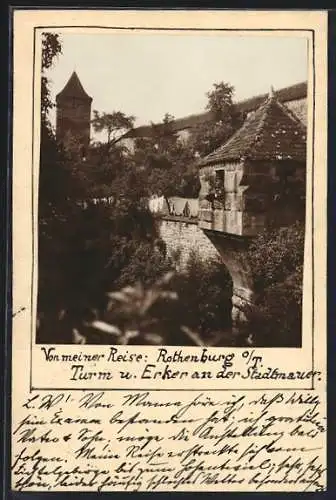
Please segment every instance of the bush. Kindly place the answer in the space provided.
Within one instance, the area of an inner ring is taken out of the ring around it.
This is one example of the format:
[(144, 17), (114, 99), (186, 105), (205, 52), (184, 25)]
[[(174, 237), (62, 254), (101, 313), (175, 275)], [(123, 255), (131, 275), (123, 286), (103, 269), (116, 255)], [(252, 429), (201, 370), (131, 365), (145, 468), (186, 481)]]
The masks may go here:
[(253, 242), (248, 252), (257, 296), (256, 302), (253, 308), (249, 307), (244, 310), (248, 320), (248, 329), (252, 334), (252, 343), (259, 346), (297, 347), (301, 346), (302, 304), (303, 269), (304, 247), (304, 226), (298, 223), (292, 226), (271, 232), (262, 234)]
[(231, 325), (231, 314), (232, 280), (227, 270), (223, 264), (219, 259), (204, 260), (194, 251), (190, 256), (182, 273), (177, 275), (173, 283), (174, 288), (179, 296), (180, 301), (176, 304), (176, 318), (182, 319), (183, 324), (193, 330), (197, 331), (206, 342), (211, 342), (215, 336), (222, 337)]
[(99, 317), (95, 317), (97, 330), (86, 330), (88, 343), (123, 342), (134, 344), (188, 345), (229, 344), (228, 331), (231, 335), (230, 325), (232, 285), (230, 276), (221, 262), (216, 260), (205, 262), (195, 252), (191, 255), (183, 272), (178, 272), (179, 261), (167, 258), (156, 248), (144, 245), (140, 245), (133, 258), (123, 270), (116, 284), (119, 289), (111, 292), (106, 309)]

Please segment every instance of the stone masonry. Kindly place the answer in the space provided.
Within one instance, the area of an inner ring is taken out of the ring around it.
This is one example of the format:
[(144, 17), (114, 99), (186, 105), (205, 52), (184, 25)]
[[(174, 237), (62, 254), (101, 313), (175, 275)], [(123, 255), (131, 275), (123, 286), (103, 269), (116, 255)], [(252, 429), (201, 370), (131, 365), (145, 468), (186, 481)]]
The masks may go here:
[(172, 255), (176, 252), (181, 251), (181, 265), (184, 266), (191, 252), (195, 252), (196, 251), (201, 258), (206, 260), (219, 258), (219, 254), (217, 250), (198, 225), (198, 221), (192, 221), (177, 217), (162, 216), (159, 220), (159, 227), (160, 235), (166, 244), (167, 252), (168, 255)]
[(233, 308), (232, 315), (233, 325), (239, 329), (239, 324), (246, 320), (244, 311), (246, 303), (254, 303), (254, 286), (246, 251), (251, 240), (260, 233), (269, 228), (288, 226), (298, 220), (304, 221), (306, 161), (306, 129), (301, 120), (278, 100), (272, 91), (269, 96), (256, 111), (250, 114), (241, 128), (225, 143), (199, 162), (201, 189), (199, 195), (199, 226), (218, 250), (231, 275), (233, 282)]

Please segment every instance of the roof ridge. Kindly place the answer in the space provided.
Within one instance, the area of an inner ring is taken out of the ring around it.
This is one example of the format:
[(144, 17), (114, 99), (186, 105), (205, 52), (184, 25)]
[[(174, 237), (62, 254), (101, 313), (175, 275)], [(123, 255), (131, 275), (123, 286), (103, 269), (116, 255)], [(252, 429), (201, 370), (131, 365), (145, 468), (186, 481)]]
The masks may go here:
[[(296, 99), (301, 99), (306, 97), (307, 81), (301, 81), (301, 82), (284, 87), (281, 88), (275, 91), (275, 96), (279, 102), (289, 102)], [(248, 113), (255, 112), (267, 98), (267, 94), (265, 92), (264, 94), (260, 94), (241, 100), (233, 102), (234, 108)], [(172, 125), (176, 124), (176, 130), (181, 130), (194, 127), (192, 123), (188, 123), (188, 120), (192, 121), (196, 118), (197, 124), (202, 123), (207, 121), (210, 117), (211, 112), (207, 111), (196, 113), (194, 113), (180, 117), (175, 118)], [(150, 125), (148, 124), (143, 124), (133, 128), (130, 136), (135, 137), (138, 130), (144, 133), (149, 133)], [(295, 97), (291, 96), (286, 98), (287, 94), (293, 92)], [(182, 127), (180, 128), (181, 121), (183, 123)]]
[(257, 126), (256, 131), (254, 135), (250, 137), (249, 144), (244, 153), (244, 157), (251, 151), (252, 147), (257, 141), (266, 121), (267, 116), (267, 112), (269, 108), (270, 104), (274, 98), (274, 93), (272, 97), (268, 96), (264, 101), (250, 116), (250, 121), (246, 120), (241, 128), (237, 130), (237, 135), (241, 131), (246, 122), (246, 129), (251, 122), (257, 119), (257, 113), (260, 113), (261, 117)]
[(254, 116), (249, 115), (244, 122), (240, 128), (234, 132), (234, 134), (230, 137), (220, 146), (201, 159), (200, 162), (202, 163), (208, 158), (212, 159), (211, 158), (211, 156), (215, 153), (220, 152), (223, 148), (228, 146), (232, 142), (234, 141), (238, 134), (240, 134), (247, 128), (250, 123), (254, 118)]
[(273, 103), (276, 98), (275, 97), (273, 93), (272, 95), (267, 97), (267, 98), (264, 102), (260, 107), (259, 109), (262, 110), (261, 117), (261, 119), (258, 125), (257, 129), (257, 133), (259, 133), (263, 127), (266, 122), (267, 116), (268, 116), (268, 112), (270, 109), (271, 104)]
[[(266, 121), (268, 105), (270, 99), (268, 97), (261, 106), (260, 108), (255, 111), (255, 113), (260, 110), (261, 118), (257, 126), (256, 132), (253, 137), (252, 135), (249, 145), (246, 149), (245, 155), (247, 155), (251, 150), (253, 145), (254, 147), (257, 141), (259, 141), (262, 130)], [(254, 115), (254, 119), (256, 118)]]
[[(288, 112), (286, 107), (280, 103), (276, 96), (269, 96), (245, 121), (243, 125), (223, 144), (201, 160), (200, 165), (209, 165), (215, 162), (220, 162), (245, 158), (257, 159), (274, 157), (277, 153), (279, 146), (284, 149), (284, 157), (297, 159), (301, 161), (305, 158), (305, 137), (302, 133), (298, 139), (298, 132), (303, 131), (303, 127), (301, 123)], [(263, 141), (260, 141), (260, 135), (263, 135)], [(279, 135), (279, 129), (282, 133)], [(283, 134), (287, 134), (285, 138)]]

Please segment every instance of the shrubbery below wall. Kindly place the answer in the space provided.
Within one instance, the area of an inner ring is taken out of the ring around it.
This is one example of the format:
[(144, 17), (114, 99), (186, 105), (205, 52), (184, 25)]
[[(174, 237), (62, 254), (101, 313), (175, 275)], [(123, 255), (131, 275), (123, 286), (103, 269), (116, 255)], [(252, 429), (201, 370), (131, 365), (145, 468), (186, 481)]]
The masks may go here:
[[(149, 249), (142, 248), (137, 252), (136, 257), (122, 272), (118, 284), (129, 284), (122, 289), (112, 292), (109, 306), (98, 318), (112, 329), (113, 334), (97, 329), (82, 330), (84, 342), (174, 345), (249, 346), (270, 347), (297, 347), (301, 346), (303, 260), (304, 240), (304, 226), (296, 225), (260, 235), (252, 244), (249, 250), (249, 256), (258, 295), (255, 305), (245, 309), (248, 322), (238, 336), (233, 336), (231, 329), (231, 310), (232, 284), (230, 276), (224, 265), (217, 259), (204, 260), (196, 252), (192, 252), (181, 270), (179, 252), (170, 258), (166, 258), (158, 249), (152, 254)], [(148, 284), (143, 287), (140, 282)]]
[[(134, 344), (144, 343), (145, 335), (150, 335), (158, 343), (165, 345), (210, 345), (223, 343), (228, 346), (232, 343), (231, 330), (231, 306), (232, 286), (231, 279), (225, 267), (217, 260), (205, 262), (196, 252), (192, 253), (182, 271), (177, 271), (180, 268), (178, 254), (175, 260), (170, 258), (161, 260), (158, 253), (146, 264), (142, 258), (144, 255), (140, 251), (138, 255), (139, 260), (133, 260), (131, 267), (122, 274), (121, 281), (129, 284), (116, 294), (112, 292), (111, 297), (116, 299), (102, 316), (102, 320), (124, 332), (128, 330), (137, 330), (139, 334), (129, 341)], [(145, 314), (141, 315), (134, 303), (136, 293), (145, 310)], [(168, 268), (169, 281), (164, 281), (167, 274), (160, 274), (163, 270)], [(141, 283), (147, 283), (148, 287), (142, 287)], [(151, 307), (145, 307), (149, 302)], [(167, 286), (160, 287), (160, 283)]]
[[(97, 307), (101, 299), (93, 301), (91, 309), (83, 304), (82, 312), (77, 311), (76, 317), (69, 321), (69, 315), (67, 311), (62, 314), (54, 313), (53, 322), (42, 320), (39, 334), (41, 341), (57, 343), (71, 343), (79, 339), (86, 343), (118, 343), (127, 331), (137, 331), (137, 335), (129, 339), (126, 343), (155, 343), (169, 345), (221, 344), (228, 345), (232, 344), (231, 331), (231, 313), (232, 281), (226, 269), (219, 260), (214, 259), (206, 261), (193, 251), (185, 264), (181, 267), (179, 251), (167, 258), (160, 247), (138, 242), (138, 248), (132, 253), (132, 257), (121, 270), (110, 291), (111, 295), (107, 293), (104, 307)], [(100, 321), (110, 326), (111, 330), (100, 329)], [(166, 283), (163, 278), (167, 273), (171, 276)], [(184, 332), (191, 331), (195, 336), (191, 337)], [(56, 331), (60, 332), (59, 338), (55, 338)], [(144, 340), (145, 333), (148, 337), (149, 341)], [(72, 336), (75, 329), (77, 337)], [(162, 278), (164, 287), (160, 285)]]
[[(68, 311), (54, 311), (54, 315), (46, 322), (42, 322), (39, 334), (41, 341), (57, 343), (70, 343), (74, 342), (110, 344), (126, 343), (138, 344), (239, 346), (247, 345), (265, 347), (299, 347), (301, 342), (304, 229), (300, 224), (269, 233), (260, 234), (249, 248), (249, 257), (256, 287), (257, 299), (253, 307), (245, 308), (248, 323), (236, 338), (231, 332), (232, 282), (229, 273), (219, 259), (204, 259), (195, 251), (191, 252), (188, 259), (181, 266), (181, 253), (177, 250), (168, 257), (157, 239), (155, 244), (138, 240), (136, 247), (132, 246), (130, 258), (121, 265), (113, 285), (110, 289), (111, 295), (106, 294), (106, 300), (92, 300), (92, 307), (86, 304), (69, 323)], [(108, 329), (101, 328), (103, 323)]]
[(196, 251), (192, 251), (184, 266), (182, 273), (176, 275), (175, 279), (172, 284), (180, 299), (176, 306), (176, 310), (175, 317), (184, 325), (199, 333), (206, 344), (215, 345), (231, 345), (234, 340), (231, 335), (232, 284), (232, 281), (229, 273), (218, 257), (207, 259)]
[(253, 242), (249, 251), (249, 258), (257, 295), (255, 306), (246, 308), (245, 313), (248, 320), (246, 331), (241, 333), (243, 337), (249, 335), (253, 345), (264, 347), (301, 347), (303, 271), (305, 230), (304, 225), (298, 223), (289, 227), (262, 233)]

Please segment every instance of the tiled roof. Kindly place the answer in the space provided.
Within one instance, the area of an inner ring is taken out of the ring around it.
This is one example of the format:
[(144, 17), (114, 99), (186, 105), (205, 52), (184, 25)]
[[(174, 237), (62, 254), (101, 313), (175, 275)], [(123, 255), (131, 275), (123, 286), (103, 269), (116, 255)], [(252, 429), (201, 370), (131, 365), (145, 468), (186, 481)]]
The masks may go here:
[(259, 108), (248, 117), (241, 128), (223, 145), (199, 161), (199, 166), (213, 164), (231, 160), (238, 160), (242, 158), (246, 158), (255, 160), (280, 159), (291, 159), (301, 161), (305, 161), (306, 153), (306, 135), (305, 128), (297, 118), (282, 104), (277, 99), (274, 95), (270, 95)]
[(92, 99), (85, 91), (80, 81), (76, 72), (74, 71), (69, 79), (67, 83), (61, 91), (56, 95), (56, 100), (63, 97), (74, 97), (87, 100), (92, 102)]
[[(302, 82), (276, 91), (275, 94), (278, 100), (283, 103), (303, 99), (307, 97), (307, 82)], [(197, 125), (211, 120), (212, 116), (210, 111), (191, 115), (177, 119), (172, 122), (172, 128), (174, 132), (191, 128)], [(264, 101), (267, 97), (267, 94), (263, 94), (237, 103), (235, 105), (240, 112), (248, 113), (257, 109)], [(152, 127), (149, 125), (143, 125), (133, 129), (126, 134), (127, 137), (147, 137), (151, 135), (152, 131)]]

